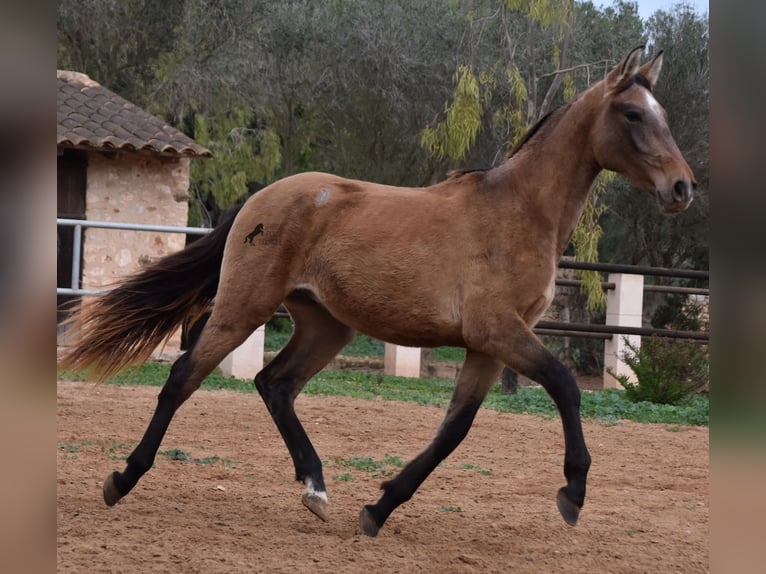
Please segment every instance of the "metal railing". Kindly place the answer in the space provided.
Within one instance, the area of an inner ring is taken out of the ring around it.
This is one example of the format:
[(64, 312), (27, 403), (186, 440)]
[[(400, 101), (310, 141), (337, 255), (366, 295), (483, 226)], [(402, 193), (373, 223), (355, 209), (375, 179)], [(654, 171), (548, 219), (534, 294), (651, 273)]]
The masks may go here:
[(81, 271), (80, 262), (82, 255), (82, 233), (84, 227), (155, 232), (177, 233), (203, 235), (210, 232), (211, 228), (188, 227), (100, 221), (61, 218), (57, 218), (57, 226), (73, 227), (73, 245), (71, 279), (70, 288), (57, 287), (57, 295), (100, 295), (104, 290), (80, 289), (80, 277)]

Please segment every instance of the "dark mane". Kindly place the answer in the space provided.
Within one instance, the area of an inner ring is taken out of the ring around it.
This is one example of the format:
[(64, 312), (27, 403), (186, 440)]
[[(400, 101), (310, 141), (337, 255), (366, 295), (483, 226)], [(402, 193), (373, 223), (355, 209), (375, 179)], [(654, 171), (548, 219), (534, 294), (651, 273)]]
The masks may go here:
[(560, 113), (569, 108), (571, 101), (558, 107), (544, 115), (541, 119), (537, 121), (507, 153), (504, 159), (508, 159), (513, 156), (538, 133), (542, 127), (552, 116)]
[(465, 175), (479, 173), (483, 173), (488, 171), (492, 169), (491, 167), (482, 167), (484, 168), (461, 169), (450, 170), (447, 174), (448, 179), (456, 179)]

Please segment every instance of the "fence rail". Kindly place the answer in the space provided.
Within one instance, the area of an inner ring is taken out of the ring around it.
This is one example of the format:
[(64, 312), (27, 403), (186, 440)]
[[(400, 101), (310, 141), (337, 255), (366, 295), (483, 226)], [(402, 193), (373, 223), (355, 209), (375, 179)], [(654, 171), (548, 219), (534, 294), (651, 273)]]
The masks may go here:
[(581, 262), (561, 259), (559, 262), (559, 268), (583, 270), (591, 270), (614, 273), (623, 273), (648, 276), (660, 276), (693, 279), (709, 280), (709, 271), (665, 268), (660, 267), (625, 265), (626, 264), (595, 263)]

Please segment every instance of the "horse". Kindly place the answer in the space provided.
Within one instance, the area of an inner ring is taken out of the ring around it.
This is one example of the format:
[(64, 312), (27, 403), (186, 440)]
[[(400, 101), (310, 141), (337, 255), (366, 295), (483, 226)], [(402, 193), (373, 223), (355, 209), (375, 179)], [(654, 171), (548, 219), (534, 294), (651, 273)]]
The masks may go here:
[[(357, 331), (394, 344), (419, 347), (458, 346), (467, 350), (446, 414), (432, 441), (393, 478), (382, 483), (379, 501), (362, 507), (358, 525), (364, 534), (374, 538), (394, 510), (410, 498), (430, 474), (464, 439), (488, 391), (506, 366), (542, 385), (558, 407), (565, 441), (564, 474), (567, 483), (557, 491), (557, 507), (566, 524), (576, 525), (583, 505), (591, 460), (582, 431), (579, 390), (571, 372), (545, 348), (532, 329), (552, 301), (557, 263), (571, 237), (597, 174), (604, 169), (615, 171), (655, 197), (661, 211), (669, 215), (683, 212), (692, 201), (696, 182), (669, 129), (666, 114), (652, 93), (662, 66), (662, 51), (641, 65), (642, 45), (631, 51), (599, 81), (544, 117), (491, 169), (456, 172), (430, 187), (404, 188), (348, 179), (326, 173), (303, 173), (286, 177), (264, 188), (230, 213), (208, 234), (182, 250), (150, 264), (102, 296), (81, 304), (70, 320), (79, 336), (61, 360), (67, 368), (88, 369), (100, 379), (145, 360), (191, 314), (213, 307), (198, 339), (172, 366), (145, 434), (127, 459), (124, 471), (111, 473), (103, 483), (104, 502), (111, 507), (131, 491), (150, 468), (173, 415), (215, 367), (283, 304), (294, 321), (294, 334), (280, 353), (253, 380), (292, 458), (303, 504), (320, 519), (328, 520), (328, 500), (321, 461), (295, 412), (293, 403), (305, 384), (351, 340)], [(274, 229), (269, 241), (252, 242), (254, 230)]]

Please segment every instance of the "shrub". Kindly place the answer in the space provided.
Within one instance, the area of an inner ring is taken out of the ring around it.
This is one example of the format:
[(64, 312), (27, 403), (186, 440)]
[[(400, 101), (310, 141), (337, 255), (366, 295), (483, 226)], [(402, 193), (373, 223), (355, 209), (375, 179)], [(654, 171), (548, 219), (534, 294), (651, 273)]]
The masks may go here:
[(633, 402), (646, 401), (663, 404), (679, 404), (688, 400), (694, 394), (707, 385), (709, 378), (709, 365), (706, 346), (691, 342), (657, 337), (645, 337), (640, 349), (626, 341), (631, 353), (626, 353), (623, 359), (633, 372), (638, 382), (633, 384), (623, 375), (616, 377), (625, 389), (626, 395)]

